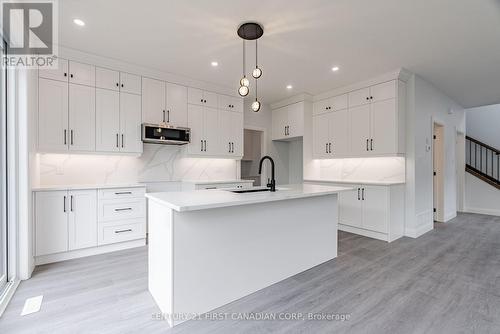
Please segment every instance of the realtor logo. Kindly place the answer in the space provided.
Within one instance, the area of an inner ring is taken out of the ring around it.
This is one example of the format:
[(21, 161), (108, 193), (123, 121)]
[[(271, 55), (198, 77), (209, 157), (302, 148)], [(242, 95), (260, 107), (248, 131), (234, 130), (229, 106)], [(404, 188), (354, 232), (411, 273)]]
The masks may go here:
[(55, 68), (56, 64), (56, 51), (55, 53), (57, 34), (57, 5), (56, 0), (48, 0), (42, 1), (30, 0), (32, 1), (20, 0), (14, 1), (2, 0), (2, 20), (3, 36), (7, 43), (7, 55), (2, 58), (2, 67), (26, 67), (30, 68), (49, 67)]

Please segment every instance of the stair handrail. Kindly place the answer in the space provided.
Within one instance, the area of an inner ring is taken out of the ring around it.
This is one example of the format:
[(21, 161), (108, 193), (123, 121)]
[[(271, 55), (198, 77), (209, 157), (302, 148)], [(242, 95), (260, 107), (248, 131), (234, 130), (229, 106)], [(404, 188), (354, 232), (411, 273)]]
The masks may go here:
[(471, 141), (484, 147), (496, 153), (497, 155), (500, 154), (500, 150), (497, 149), (491, 146), (480, 141), (469, 136), (466, 136), (466, 139)]

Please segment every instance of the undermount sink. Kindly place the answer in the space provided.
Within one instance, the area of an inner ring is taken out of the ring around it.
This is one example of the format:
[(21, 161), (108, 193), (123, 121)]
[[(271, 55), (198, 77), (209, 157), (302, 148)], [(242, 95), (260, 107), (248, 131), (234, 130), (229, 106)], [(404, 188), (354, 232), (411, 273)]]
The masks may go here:
[(246, 193), (259, 192), (270, 191), (270, 188), (266, 188), (268, 187), (264, 188), (260, 188), (254, 189), (250, 188), (244, 189), (235, 189), (227, 190), (234, 193)]

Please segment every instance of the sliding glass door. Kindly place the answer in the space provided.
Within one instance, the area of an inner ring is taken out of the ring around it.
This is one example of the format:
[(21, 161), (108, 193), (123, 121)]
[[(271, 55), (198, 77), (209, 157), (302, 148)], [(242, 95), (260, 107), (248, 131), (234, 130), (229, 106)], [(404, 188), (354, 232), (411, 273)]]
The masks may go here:
[[(6, 286), (8, 275), (7, 271), (8, 267), (7, 262), (8, 255), (7, 250), (7, 225), (7, 172), (7, 133), (6, 129), (7, 115), (7, 70), (1, 66), (0, 90), (0, 297)], [(2, 60), (6, 49), (6, 43), (1, 39), (1, 58)]]

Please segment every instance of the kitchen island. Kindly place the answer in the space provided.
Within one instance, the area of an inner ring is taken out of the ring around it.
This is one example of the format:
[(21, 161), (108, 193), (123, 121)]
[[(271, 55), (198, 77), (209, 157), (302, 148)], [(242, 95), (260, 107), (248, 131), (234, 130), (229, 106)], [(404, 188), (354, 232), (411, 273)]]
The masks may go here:
[(183, 192), (147, 193), (148, 201), (149, 257), (149, 289), (162, 313), (162, 317), (172, 326), (207, 312), (329, 260), (337, 257), (338, 193), (352, 188), (306, 184), (280, 186), (275, 193), (269, 191), (245, 193), (235, 193), (228, 190), (203, 190)]

